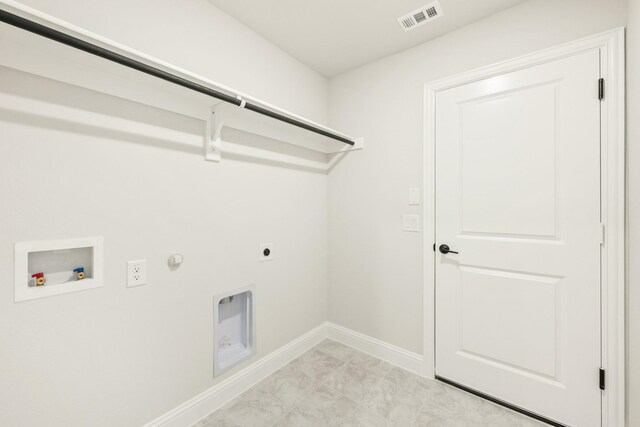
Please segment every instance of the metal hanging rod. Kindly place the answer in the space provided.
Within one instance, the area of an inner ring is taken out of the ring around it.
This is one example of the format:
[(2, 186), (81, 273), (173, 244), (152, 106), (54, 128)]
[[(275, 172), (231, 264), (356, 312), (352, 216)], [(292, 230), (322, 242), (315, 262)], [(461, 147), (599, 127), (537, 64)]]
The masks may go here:
[(341, 135), (329, 131), (295, 119), (252, 103), (246, 101), (239, 98), (210, 88), (162, 70), (148, 65), (115, 52), (30, 20), (0, 9), (0, 21), (63, 44), (136, 70), (211, 97), (255, 112), (309, 131), (354, 146), (354, 141)]

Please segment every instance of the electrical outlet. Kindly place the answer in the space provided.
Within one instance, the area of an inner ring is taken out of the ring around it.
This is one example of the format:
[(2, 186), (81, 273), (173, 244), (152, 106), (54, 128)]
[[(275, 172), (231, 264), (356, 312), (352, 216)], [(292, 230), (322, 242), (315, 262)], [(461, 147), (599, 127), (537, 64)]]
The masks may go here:
[(127, 287), (133, 287), (147, 284), (146, 283), (146, 260), (138, 260), (134, 261), (129, 261), (127, 264)]
[(415, 232), (419, 232), (420, 230), (420, 217), (417, 215), (403, 215), (403, 231)]
[(259, 250), (259, 262), (268, 261), (272, 260), (274, 257), (274, 247), (273, 243), (264, 243), (260, 245)]

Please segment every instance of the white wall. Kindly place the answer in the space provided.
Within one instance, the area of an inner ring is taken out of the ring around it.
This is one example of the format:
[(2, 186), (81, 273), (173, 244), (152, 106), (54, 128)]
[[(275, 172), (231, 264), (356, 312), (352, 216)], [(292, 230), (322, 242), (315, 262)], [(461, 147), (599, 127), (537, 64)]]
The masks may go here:
[(249, 94), (321, 123), (326, 121), (327, 107), (327, 80), (240, 23), (204, 0), (112, 0), (108, 1), (54, 0), (21, 0), (22, 3), (173, 64)]
[[(0, 67), (0, 237), (0, 426), (140, 426), (211, 387), (217, 380), (212, 379), (212, 295), (252, 284), (257, 286), (258, 355), (253, 362), (326, 320), (327, 177), (323, 174), (261, 162), (226, 158), (219, 164), (205, 162), (201, 151), (204, 121)], [(299, 63), (202, 0), (31, 1), (27, 4), (106, 36), (319, 121), (326, 120), (327, 80)], [(105, 236), (105, 281), (103, 288), (20, 303), (13, 303), (13, 245), (16, 241), (93, 236)], [(136, 288), (125, 288), (126, 261), (142, 258), (148, 261), (148, 285)], [(257, 263), (259, 242), (275, 242), (277, 259), (266, 263)], [(175, 272), (165, 266), (169, 253), (182, 251), (186, 262)], [(151, 92), (144, 84), (136, 90)]]
[(351, 133), (365, 136), (366, 149), (356, 155), (350, 155), (331, 172), (329, 181), (329, 320), (420, 354), (423, 350), (422, 303), (423, 274), (422, 265), (421, 234), (402, 232), (401, 215), (422, 212), (419, 207), (407, 205), (408, 187), (421, 187), (422, 165), (423, 87), (427, 82), (624, 25), (626, 21), (626, 2), (622, 0), (531, 0), (417, 47), (377, 61), (332, 79), (330, 83), (330, 124)]
[(638, 164), (640, 160), (640, 0), (629, 0), (628, 13), (627, 54), (627, 127), (628, 131), (627, 140), (628, 226), (628, 321), (628, 389), (629, 393), (627, 404), (629, 418), (628, 425), (633, 426), (640, 425), (640, 269), (640, 170)]

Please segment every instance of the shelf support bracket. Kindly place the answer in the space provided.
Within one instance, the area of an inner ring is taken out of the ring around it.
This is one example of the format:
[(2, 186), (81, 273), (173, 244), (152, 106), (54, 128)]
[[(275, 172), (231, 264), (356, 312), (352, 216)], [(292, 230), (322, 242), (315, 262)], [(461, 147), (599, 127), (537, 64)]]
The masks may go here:
[(207, 124), (207, 129), (205, 137), (205, 160), (215, 162), (221, 162), (222, 129), (224, 122), (222, 109), (223, 110), (226, 105), (218, 105), (211, 110)]

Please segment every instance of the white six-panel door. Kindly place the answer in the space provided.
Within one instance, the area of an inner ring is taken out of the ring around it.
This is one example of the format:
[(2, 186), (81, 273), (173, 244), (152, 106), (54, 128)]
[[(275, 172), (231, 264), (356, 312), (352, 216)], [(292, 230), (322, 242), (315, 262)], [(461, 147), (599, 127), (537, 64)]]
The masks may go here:
[[(600, 249), (602, 232), (600, 224), (600, 102), (596, 94), (600, 68), (599, 49), (438, 92), (436, 99), (436, 326), (436, 375), (567, 425), (583, 427), (601, 426), (601, 393), (598, 382), (600, 362)], [(444, 244), (460, 254), (438, 252), (438, 246)]]

